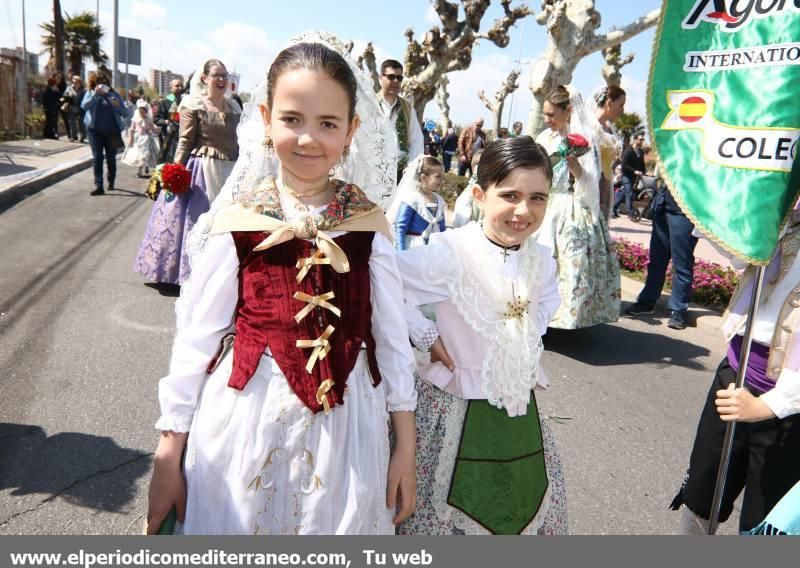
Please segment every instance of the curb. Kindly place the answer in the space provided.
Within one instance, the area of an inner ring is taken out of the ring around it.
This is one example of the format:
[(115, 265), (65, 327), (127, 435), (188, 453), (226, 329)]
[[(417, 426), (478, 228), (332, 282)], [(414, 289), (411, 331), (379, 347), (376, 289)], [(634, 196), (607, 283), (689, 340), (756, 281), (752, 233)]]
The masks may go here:
[[(721, 334), (722, 314), (706, 307), (690, 303), (688, 313), (690, 327), (693, 325), (700, 329), (712, 331)], [(645, 283), (621, 275), (621, 293), (623, 302), (635, 302), (638, 295)], [(646, 317), (655, 318), (667, 318), (669, 314), (669, 310), (667, 304), (669, 298), (669, 294), (662, 293), (660, 298), (656, 303), (656, 314)], [(624, 309), (621, 318), (632, 319), (636, 319), (624, 315)]]
[(90, 156), (84, 159), (78, 160), (63, 167), (49, 168), (41, 175), (29, 180), (24, 181), (0, 192), (0, 212), (4, 211), (29, 196), (30, 196), (91, 166), (94, 159)]

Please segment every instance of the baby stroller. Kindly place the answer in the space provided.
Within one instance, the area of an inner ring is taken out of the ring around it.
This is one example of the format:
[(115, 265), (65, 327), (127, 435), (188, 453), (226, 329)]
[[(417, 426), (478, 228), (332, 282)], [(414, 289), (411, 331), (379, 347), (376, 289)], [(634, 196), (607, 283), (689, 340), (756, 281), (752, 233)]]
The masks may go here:
[(637, 223), (643, 218), (648, 219), (652, 219), (652, 210), (654, 197), (662, 181), (659, 177), (646, 175), (642, 175), (637, 178), (634, 183), (634, 198), (632, 211), (629, 212), (629, 216), (632, 221)]

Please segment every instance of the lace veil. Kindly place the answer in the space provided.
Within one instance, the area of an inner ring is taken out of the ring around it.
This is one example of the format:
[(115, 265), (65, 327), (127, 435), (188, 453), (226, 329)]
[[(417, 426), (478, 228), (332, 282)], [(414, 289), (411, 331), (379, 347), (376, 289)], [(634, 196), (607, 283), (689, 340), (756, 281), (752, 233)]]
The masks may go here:
[[(570, 94), (570, 105), (572, 110), (567, 128), (567, 134), (580, 134), (589, 142), (590, 151), (578, 159), (583, 171), (582, 175), (574, 181), (574, 195), (588, 206), (594, 218), (599, 218), (600, 214), (599, 198), (600, 164), (600, 156), (599, 139), (593, 124), (598, 123), (594, 115), (590, 116), (581, 96), (574, 87), (569, 86), (568, 90)], [(556, 177), (568, 175), (566, 167), (555, 167), (554, 172), (554, 185), (561, 181)]]
[(397, 193), (389, 208), (386, 213), (390, 223), (394, 223), (401, 203), (404, 202), (410, 204), (415, 202), (420, 194), (419, 187), (421, 169), (425, 155), (419, 155), (409, 163), (404, 170), (402, 178), (397, 188)]
[[(331, 33), (315, 31), (303, 33), (291, 40), (290, 45), (301, 43), (319, 43), (339, 53), (349, 65), (357, 81), (356, 113), (361, 122), (355, 133), (349, 156), (336, 166), (332, 177), (358, 185), (372, 201), (383, 208), (388, 207), (395, 192), (397, 155), (396, 133), (388, 118), (384, 117), (380, 111), (370, 78), (356, 66), (345, 45)], [(185, 245), (192, 266), (195, 262), (204, 249), (217, 211), (234, 201), (239, 192), (254, 189), (265, 177), (278, 175), (279, 161), (267, 155), (263, 145), (265, 132), (259, 106), (267, 101), (267, 64), (262, 80), (251, 93), (250, 99), (245, 104), (237, 131), (239, 155), (231, 173), (208, 212), (201, 216), (188, 236)], [(196, 96), (201, 99), (204, 86), (200, 80), (201, 68), (192, 77), (190, 92), (181, 105), (195, 104)], [(188, 314), (181, 307), (184, 292), (189, 293), (191, 278), (183, 288), (181, 298), (176, 305), (179, 327), (187, 322)]]

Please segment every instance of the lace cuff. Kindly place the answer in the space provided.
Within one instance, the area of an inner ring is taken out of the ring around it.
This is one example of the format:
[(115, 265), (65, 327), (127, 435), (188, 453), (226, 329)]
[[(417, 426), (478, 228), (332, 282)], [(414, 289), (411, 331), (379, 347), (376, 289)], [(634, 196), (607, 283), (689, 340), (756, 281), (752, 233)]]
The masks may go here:
[(156, 423), (155, 428), (161, 431), (170, 431), (178, 433), (189, 432), (193, 418), (193, 416), (162, 415)]
[(419, 333), (412, 333), (411, 341), (417, 349), (425, 353), (429, 352), (433, 344), (439, 337), (438, 329), (433, 324), (432, 326), (424, 329), (414, 330)]
[(404, 411), (415, 412), (417, 405), (416, 401), (410, 402), (399, 403), (395, 405), (389, 404), (388, 407), (388, 412), (399, 412)]

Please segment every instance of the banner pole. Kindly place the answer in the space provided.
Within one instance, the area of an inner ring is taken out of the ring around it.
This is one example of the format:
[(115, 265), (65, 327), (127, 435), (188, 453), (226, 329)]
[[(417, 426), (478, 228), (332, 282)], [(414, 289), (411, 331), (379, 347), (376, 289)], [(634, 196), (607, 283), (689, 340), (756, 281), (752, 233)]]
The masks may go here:
[[(711, 510), (707, 534), (711, 535), (715, 534), (719, 523), (718, 519), (732, 451), (733, 438), (737, 422), (733, 421), (727, 424)], [(758, 266), (755, 278), (755, 284), (749, 308), (742, 348), (739, 358), (739, 365), (735, 384), (736, 388), (743, 388), (748, 363), (754, 326), (754, 322), (758, 307), (762, 288), (765, 268), (764, 266)]]

